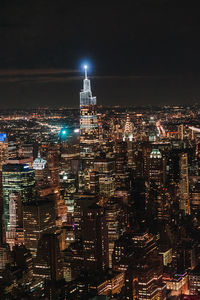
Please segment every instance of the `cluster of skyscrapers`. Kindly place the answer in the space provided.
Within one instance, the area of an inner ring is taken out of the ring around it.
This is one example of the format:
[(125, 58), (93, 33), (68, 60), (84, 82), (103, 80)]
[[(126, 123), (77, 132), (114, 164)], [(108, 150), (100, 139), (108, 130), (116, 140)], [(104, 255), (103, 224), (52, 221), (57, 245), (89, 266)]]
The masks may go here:
[[(97, 106), (96, 99), (92, 94), (90, 81), (87, 75), (87, 66), (85, 66), (85, 76), (80, 94), (80, 127), (79, 136), (69, 139), (63, 137), (53, 143), (48, 141), (38, 142), (36, 137), (30, 145), (5, 134), (0, 134), (0, 226), (0, 289), (1, 299), (116, 299), (129, 300), (200, 299), (200, 181), (199, 130), (187, 115), (192, 115), (191, 111), (184, 113), (180, 107), (166, 107), (161, 111), (150, 109), (125, 110), (118, 107), (104, 108)], [(65, 136), (66, 130), (61, 132)]]

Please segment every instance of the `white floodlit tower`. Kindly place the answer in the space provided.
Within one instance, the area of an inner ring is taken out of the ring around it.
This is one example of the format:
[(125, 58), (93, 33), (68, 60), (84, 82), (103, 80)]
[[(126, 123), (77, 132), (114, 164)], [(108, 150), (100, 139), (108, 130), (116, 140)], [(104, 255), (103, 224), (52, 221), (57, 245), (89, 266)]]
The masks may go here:
[(95, 158), (96, 152), (96, 147), (98, 143), (99, 130), (98, 129), (98, 122), (96, 110), (96, 97), (93, 97), (92, 94), (90, 81), (87, 74), (88, 67), (86, 64), (84, 67), (85, 73), (85, 77), (83, 81), (83, 89), (80, 93), (80, 150), (81, 166), (82, 188), (84, 185), (84, 189), (87, 189), (90, 173), (92, 170), (93, 159)]

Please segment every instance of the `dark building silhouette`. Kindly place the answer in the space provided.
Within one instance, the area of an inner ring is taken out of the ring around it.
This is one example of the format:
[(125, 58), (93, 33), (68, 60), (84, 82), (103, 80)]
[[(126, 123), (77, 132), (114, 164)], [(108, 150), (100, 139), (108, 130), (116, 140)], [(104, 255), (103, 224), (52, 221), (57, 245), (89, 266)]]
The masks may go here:
[(108, 240), (108, 229), (106, 223), (106, 219), (104, 209), (95, 204), (94, 204), (83, 211), (82, 228), (81, 237), (82, 235), (83, 249), (83, 254), (84, 258), (85, 268), (91, 270), (103, 270), (108, 268), (109, 263)]
[(39, 279), (43, 281), (45, 280), (56, 281), (63, 279), (63, 263), (60, 250), (59, 243), (59, 242), (56, 235), (52, 233), (47, 233), (42, 235), (38, 242), (37, 255), (35, 260), (34, 269), (34, 277)]

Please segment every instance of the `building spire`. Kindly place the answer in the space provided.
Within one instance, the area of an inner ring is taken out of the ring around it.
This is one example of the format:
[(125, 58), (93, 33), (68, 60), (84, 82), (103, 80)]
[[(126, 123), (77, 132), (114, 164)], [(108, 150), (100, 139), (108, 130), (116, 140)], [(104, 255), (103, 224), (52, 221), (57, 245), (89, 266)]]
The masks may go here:
[(87, 79), (87, 72), (88, 66), (86, 65), (84, 65), (85, 75), (85, 79)]
[(87, 74), (88, 66), (86, 65), (84, 65), (85, 75), (85, 77), (83, 81), (83, 91), (86, 92), (90, 92), (91, 94), (91, 90), (90, 81), (87, 76)]

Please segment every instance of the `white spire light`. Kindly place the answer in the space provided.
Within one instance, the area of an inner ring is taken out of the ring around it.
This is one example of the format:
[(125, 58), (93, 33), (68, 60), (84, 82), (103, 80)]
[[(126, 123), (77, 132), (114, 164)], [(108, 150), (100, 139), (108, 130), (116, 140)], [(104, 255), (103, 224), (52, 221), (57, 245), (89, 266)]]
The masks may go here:
[(91, 92), (90, 80), (88, 79), (87, 74), (88, 66), (86, 63), (83, 67), (85, 72), (85, 77), (83, 83), (83, 91)]
[(84, 65), (85, 75), (85, 79), (87, 79), (87, 72), (88, 66), (86, 65)]

